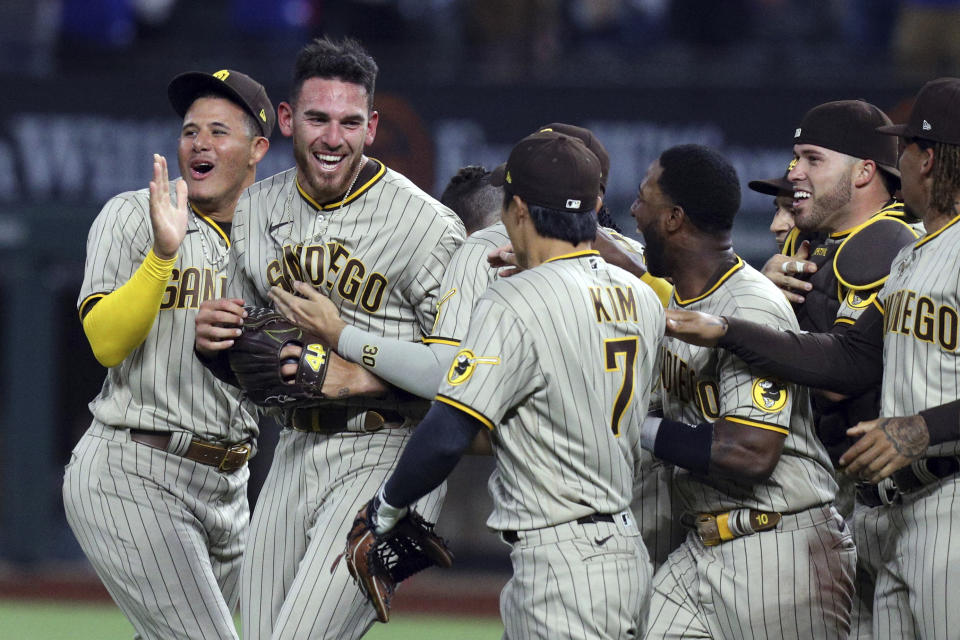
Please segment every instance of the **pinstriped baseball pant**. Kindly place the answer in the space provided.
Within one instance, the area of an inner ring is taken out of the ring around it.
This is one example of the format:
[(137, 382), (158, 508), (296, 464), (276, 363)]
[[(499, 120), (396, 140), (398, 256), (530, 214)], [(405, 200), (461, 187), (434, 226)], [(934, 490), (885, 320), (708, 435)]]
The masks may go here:
[[(327, 435), (283, 429), (252, 518), (250, 536), (241, 571), (241, 618), (244, 640), (353, 640), (365, 634), (375, 620), (375, 611), (351, 578), (343, 561), (331, 569), (337, 556), (343, 552), (355, 516), (391, 473), (410, 434), (410, 429), (394, 429), (365, 434), (345, 433)], [(445, 491), (445, 484), (413, 506), (430, 523), (437, 520)]]
[(237, 639), (232, 613), (237, 601), (240, 564), (249, 521), (246, 487), (249, 471), (246, 466), (231, 474), (129, 440), (129, 432), (94, 422), (75, 447), (64, 475), (63, 496), (68, 523), (107, 590), (143, 640)]
[(513, 575), (502, 591), (500, 599), (501, 616), (505, 627), (504, 640), (544, 640), (623, 639), (640, 637), (649, 594), (651, 570), (648, 557), (634, 525), (601, 522), (588, 524), (569, 523), (534, 531), (520, 532), (520, 541), (514, 544), (511, 556)]
[(785, 515), (776, 529), (742, 537), (713, 547), (704, 546), (695, 532), (691, 532), (684, 543), (654, 575), (647, 638), (712, 638), (731, 640), (742, 638), (825, 639), (846, 639), (848, 635), (856, 552), (851, 535), (839, 514), (832, 507), (824, 506), (791, 515)]
[(886, 533), (882, 540), (882, 564), (877, 578), (874, 603), (874, 636), (879, 640), (906, 638), (934, 640), (960, 637), (960, 546), (955, 542), (956, 532), (960, 530), (960, 475), (955, 475), (903, 497), (902, 503), (872, 508), (884, 512), (888, 521)]

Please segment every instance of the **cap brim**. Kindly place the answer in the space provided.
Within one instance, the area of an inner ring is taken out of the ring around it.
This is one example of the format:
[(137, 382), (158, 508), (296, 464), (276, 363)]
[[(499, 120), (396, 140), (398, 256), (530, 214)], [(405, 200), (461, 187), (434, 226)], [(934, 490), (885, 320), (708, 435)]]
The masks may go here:
[(495, 187), (503, 187), (506, 183), (506, 163), (502, 163), (491, 171), (490, 184)]
[(247, 101), (227, 84), (211, 75), (203, 72), (186, 72), (175, 77), (168, 86), (168, 97), (175, 111), (183, 118), (198, 94), (209, 91), (228, 95), (240, 105), (245, 105)]
[(896, 125), (886, 125), (875, 128), (877, 132), (888, 135), (901, 136), (901, 137), (908, 136), (908, 125), (904, 124), (900, 124)]
[(753, 180), (748, 183), (748, 187), (752, 190), (763, 194), (775, 196), (783, 194), (792, 193), (794, 188), (791, 182), (783, 177), (763, 180)]

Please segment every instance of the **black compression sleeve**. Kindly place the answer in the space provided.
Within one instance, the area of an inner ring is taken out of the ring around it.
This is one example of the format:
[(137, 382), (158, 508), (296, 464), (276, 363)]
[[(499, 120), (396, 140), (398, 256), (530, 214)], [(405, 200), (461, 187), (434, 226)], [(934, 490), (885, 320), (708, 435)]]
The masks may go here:
[(720, 339), (719, 346), (729, 350), (753, 367), (782, 379), (807, 386), (851, 394), (859, 394), (880, 383), (883, 371), (883, 314), (872, 305), (860, 317), (851, 329), (843, 334), (815, 333), (798, 333), (791, 331), (783, 331), (732, 317), (727, 318), (728, 328), (725, 336)]
[(395, 507), (402, 507), (411, 504), (441, 484), (454, 468), (480, 429), (485, 428), (481, 422), (464, 412), (443, 403), (435, 401), (407, 444), (395, 469), (384, 488), (384, 501)]
[(960, 440), (960, 399), (918, 412), (920, 416), (924, 418), (928, 429), (931, 445)]
[(707, 474), (709, 470), (713, 438), (713, 423), (704, 423), (696, 425), (668, 419), (663, 419), (658, 430), (654, 446), (654, 456), (658, 458), (700, 474)]

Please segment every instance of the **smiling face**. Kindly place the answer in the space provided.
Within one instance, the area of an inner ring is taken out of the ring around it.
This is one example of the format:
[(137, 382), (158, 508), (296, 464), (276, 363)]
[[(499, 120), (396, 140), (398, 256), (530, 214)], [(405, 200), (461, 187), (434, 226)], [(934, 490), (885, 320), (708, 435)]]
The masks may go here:
[(665, 240), (659, 225), (664, 212), (674, 206), (660, 187), (659, 179), (664, 171), (657, 159), (650, 166), (640, 186), (635, 200), (630, 209), (631, 214), (637, 222), (637, 231), (644, 236), (646, 265), (650, 274), (659, 277), (669, 276), (666, 260)]
[(187, 184), (189, 200), (202, 212), (210, 214), (221, 213), (230, 217), (241, 192), (254, 181), (256, 164), (263, 154), (257, 152), (257, 140), (267, 141), (251, 133), (246, 114), (240, 107), (228, 99), (216, 97), (202, 97), (194, 101), (185, 115), (178, 145), (178, 161), (181, 174)]
[(292, 136), (300, 186), (319, 203), (330, 202), (344, 194), (353, 180), (362, 158), (364, 147), (373, 143), (379, 114), (368, 111), (367, 92), (362, 86), (337, 79), (311, 78), (304, 82), (294, 104), (281, 103), (278, 110), (278, 122), (283, 135)]
[(824, 231), (833, 232), (842, 230), (853, 192), (853, 174), (857, 159), (826, 148), (808, 144), (794, 145), (795, 162), (787, 176), (794, 186), (793, 206), (796, 226), (803, 231)]

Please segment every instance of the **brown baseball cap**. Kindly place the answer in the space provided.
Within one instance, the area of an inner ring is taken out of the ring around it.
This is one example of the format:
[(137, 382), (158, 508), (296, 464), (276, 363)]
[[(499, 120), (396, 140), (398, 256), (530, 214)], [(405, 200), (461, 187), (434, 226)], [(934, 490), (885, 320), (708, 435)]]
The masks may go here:
[(601, 190), (605, 192), (609, 175), (610, 167), (610, 157), (605, 147), (596, 137), (591, 130), (586, 128), (564, 123), (555, 122), (538, 128), (538, 132), (553, 131), (569, 136), (574, 137), (582, 141), (587, 147), (599, 160), (601, 171), (601, 179), (600, 177)]
[(960, 79), (945, 77), (927, 82), (918, 93), (906, 124), (880, 126), (876, 130), (882, 134), (922, 139), (954, 145), (960, 145)]
[(208, 92), (214, 92), (222, 95), (236, 103), (253, 116), (263, 136), (269, 138), (275, 125), (276, 115), (274, 108), (263, 86), (248, 75), (234, 70), (223, 69), (212, 74), (194, 71), (179, 74), (168, 84), (168, 97), (176, 112), (183, 117), (198, 95)]
[(794, 190), (794, 185), (788, 178), (789, 173), (797, 163), (797, 159), (793, 158), (789, 163), (784, 173), (781, 177), (759, 180), (753, 180), (748, 183), (748, 187), (754, 191), (768, 195), (776, 196), (792, 194)]
[(497, 167), (491, 174), (492, 186), (502, 186), (508, 194), (517, 195), (529, 204), (570, 212), (592, 212), (595, 208), (600, 188), (600, 164), (598, 159), (579, 139), (553, 131), (541, 131), (525, 137), (513, 147), (506, 163)]
[(856, 158), (873, 160), (882, 169), (899, 179), (900, 173), (897, 167), (899, 154), (896, 140), (885, 136), (876, 129), (893, 123), (888, 116), (876, 106), (863, 100), (841, 100), (818, 105), (807, 112), (794, 134), (794, 144), (810, 144), (833, 150)]

